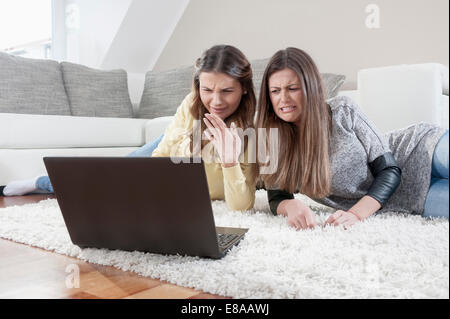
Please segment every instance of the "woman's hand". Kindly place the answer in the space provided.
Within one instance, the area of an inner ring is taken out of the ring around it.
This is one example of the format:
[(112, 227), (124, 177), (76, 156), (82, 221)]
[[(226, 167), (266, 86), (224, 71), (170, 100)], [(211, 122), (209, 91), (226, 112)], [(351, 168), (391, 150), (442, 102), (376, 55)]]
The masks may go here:
[(347, 211), (339, 210), (334, 213), (325, 221), (325, 225), (329, 224), (330, 225), (336, 226), (343, 225), (346, 230), (348, 226), (349, 227), (362, 220), (357, 214), (350, 211)]
[(309, 228), (311, 229), (317, 226), (317, 222), (315, 220), (315, 216), (313, 212), (307, 205), (303, 204), (300, 200), (296, 199), (292, 199), (290, 200), (286, 200), (280, 203), (279, 208), (281, 214), (287, 216), (289, 225), (298, 229), (304, 229)]
[(205, 134), (209, 140), (213, 143), (214, 147), (218, 154), (223, 167), (231, 167), (237, 165), (239, 162), (239, 157), (241, 153), (241, 149), (242, 143), (234, 123), (232, 123), (230, 128), (228, 128), (222, 119), (216, 115), (207, 113), (205, 115), (204, 122), (208, 128), (205, 132)]

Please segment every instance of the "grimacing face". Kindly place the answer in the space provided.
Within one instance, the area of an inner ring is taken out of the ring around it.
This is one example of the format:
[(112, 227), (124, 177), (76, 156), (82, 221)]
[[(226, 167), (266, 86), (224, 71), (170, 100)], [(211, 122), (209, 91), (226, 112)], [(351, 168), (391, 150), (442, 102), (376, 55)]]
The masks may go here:
[(286, 67), (285, 69), (275, 72), (268, 78), (268, 86), (270, 94), (270, 98), (275, 114), (281, 119), (287, 122), (298, 124), (300, 120), (302, 108), (302, 100), (303, 94), (300, 79), (294, 71)]
[(239, 81), (224, 73), (214, 72), (202, 72), (199, 76), (199, 88), (201, 101), (208, 111), (209, 113), (214, 114), (224, 120), (234, 113), (239, 106), (243, 93), (243, 88)]

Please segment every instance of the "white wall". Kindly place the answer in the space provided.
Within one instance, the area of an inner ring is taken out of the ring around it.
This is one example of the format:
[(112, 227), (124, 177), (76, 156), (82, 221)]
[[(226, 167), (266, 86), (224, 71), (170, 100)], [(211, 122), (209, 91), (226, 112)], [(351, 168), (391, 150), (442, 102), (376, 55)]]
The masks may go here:
[[(66, 60), (97, 68), (107, 69), (122, 68), (127, 70), (136, 83), (141, 83), (132, 91), (135, 101), (139, 97), (145, 72), (149, 70), (164, 70), (184, 65), (191, 65), (200, 54), (211, 45), (225, 43), (237, 46), (251, 59), (270, 57), (276, 50), (290, 46), (302, 47), (314, 57), (321, 71), (345, 74), (348, 78), (342, 89), (356, 89), (357, 71), (363, 68), (402, 64), (436, 62), (449, 66), (449, 0), (443, 0), (279, 0), (275, 1), (255, 0), (169, 0), (53, 0), (79, 6), (79, 27), (67, 31), (67, 45)], [(366, 21), (372, 14), (365, 11), (369, 4), (375, 4), (379, 10), (379, 28), (368, 28)]]
[(89, 67), (107, 70), (114, 69), (123, 69), (128, 72), (129, 88), (132, 102), (139, 103), (141, 96), (146, 72), (152, 69), (160, 55), (190, 0), (172, 0), (168, 1), (152, 0), (53, 0), (55, 25), (53, 31), (55, 43), (53, 51), (55, 59), (68, 61), (85, 65)]
[(52, 0), (52, 57), (54, 60), (61, 61), (65, 59), (67, 55), (67, 46), (65, 20), (65, 12), (66, 0)]
[[(191, 0), (176, 28), (153, 69), (164, 70), (179, 66), (192, 64), (202, 51), (215, 44), (227, 43), (237, 46), (251, 59), (270, 57), (276, 50), (290, 46), (302, 48), (311, 54), (316, 61), (321, 71), (345, 74), (347, 79), (344, 89), (356, 89), (357, 71), (362, 68), (413, 63), (438, 62), (449, 66), (449, 0), (441, 0), (279, 0), (275, 1), (255, 0)], [(367, 28), (366, 19), (372, 14), (364, 12), (368, 4), (375, 4), (379, 7), (380, 28)]]
[[(99, 68), (127, 12), (132, 0), (122, 0), (118, 1), (104, 0), (66, 0), (66, 18), (69, 22), (66, 21), (66, 39), (67, 43), (65, 60), (95, 68)], [(67, 16), (71, 14), (71, 18)]]
[(189, 2), (189, 0), (172, 0), (168, 1), (154, 0), (133, 0), (102, 62), (100, 66), (103, 69), (113, 69), (120, 68), (128, 71), (128, 75), (130, 95), (131, 100), (135, 103), (139, 102), (142, 94), (146, 72), (153, 69), (153, 67), (159, 57)]
[(54, 34), (58, 43), (65, 42), (64, 50), (58, 45), (58, 50), (64, 53), (56, 54), (65, 60), (95, 68), (107, 69), (122, 68), (133, 73), (144, 73), (152, 68), (165, 46), (190, 0), (173, 0), (169, 1), (153, 0), (54, 0), (55, 22)]
[(134, 73), (145, 73), (146, 71), (151, 70), (159, 57), (189, 2), (189, 0), (172, 0), (168, 1), (154, 0), (133, 0), (109, 49), (101, 64), (102, 68), (107, 69), (120, 67)]

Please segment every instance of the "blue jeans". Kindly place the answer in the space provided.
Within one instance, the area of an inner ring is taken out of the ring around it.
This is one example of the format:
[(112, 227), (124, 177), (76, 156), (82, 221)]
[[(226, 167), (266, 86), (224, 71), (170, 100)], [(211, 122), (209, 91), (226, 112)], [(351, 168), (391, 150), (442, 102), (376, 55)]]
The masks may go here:
[(427, 218), (438, 217), (443, 217), (449, 220), (449, 130), (441, 137), (436, 146), (433, 155), (432, 166), (431, 181), (425, 204), (424, 210), (422, 216)]
[[(150, 157), (161, 141), (164, 135), (162, 135), (153, 141), (148, 143), (129, 154), (128, 153), (127, 157)], [(49, 178), (48, 176), (42, 176), (37, 179), (36, 183), (36, 187), (37, 187), (39, 191), (54, 193), (54, 191)]]

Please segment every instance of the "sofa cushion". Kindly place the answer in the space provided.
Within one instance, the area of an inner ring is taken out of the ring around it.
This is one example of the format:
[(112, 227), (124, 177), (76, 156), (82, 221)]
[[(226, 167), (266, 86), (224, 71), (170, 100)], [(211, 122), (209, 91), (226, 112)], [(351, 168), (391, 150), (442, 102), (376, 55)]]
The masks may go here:
[(345, 75), (329, 73), (321, 73), (322, 78), (324, 86), (325, 86), (325, 93), (326, 99), (329, 99), (337, 96), (339, 92), (342, 85), (344, 84), (346, 77)]
[(115, 70), (107, 71), (94, 69), (81, 65), (62, 61), (61, 66), (65, 88), (69, 99), (71, 114), (75, 116), (94, 117), (110, 117), (131, 118), (133, 115), (132, 106), (128, 91), (127, 74), (125, 70)]
[(47, 60), (24, 58), (0, 52), (0, 113), (38, 114), (57, 115), (70, 115), (70, 107), (64, 87), (59, 63), (55, 61)]
[(170, 125), (173, 120), (174, 116), (167, 116), (163, 117), (160, 117), (148, 120), (145, 124), (145, 143), (147, 143), (151, 142), (155, 140), (160, 136), (165, 133), (166, 128)]
[(187, 66), (166, 71), (158, 72), (150, 71), (146, 73), (144, 89), (139, 108), (138, 117), (141, 118), (154, 118), (164, 116), (171, 116), (175, 114), (176, 110), (185, 97), (191, 90), (194, 70), (194, 66)]
[[(145, 132), (152, 128), (145, 125), (149, 121), (145, 119), (136, 119), (64, 116), (50, 115), (40, 115), (18, 114), (0, 113), (0, 149), (26, 149), (30, 148), (37, 149), (78, 148), (103, 147), (135, 147), (142, 146), (145, 142)], [(158, 127), (158, 133), (162, 130)]]
[[(194, 69), (193, 65), (188, 67), (183, 67), (161, 72), (151, 71), (146, 73), (144, 90), (139, 108), (138, 118), (153, 118), (163, 116), (171, 116), (175, 114), (176, 110), (186, 96), (191, 91)], [(322, 73), (322, 78), (325, 86), (327, 99), (337, 95), (341, 86), (345, 80), (345, 75), (326, 73)], [(259, 99), (259, 93), (262, 79), (265, 68), (269, 59), (260, 59), (251, 61), (256, 98)]]

